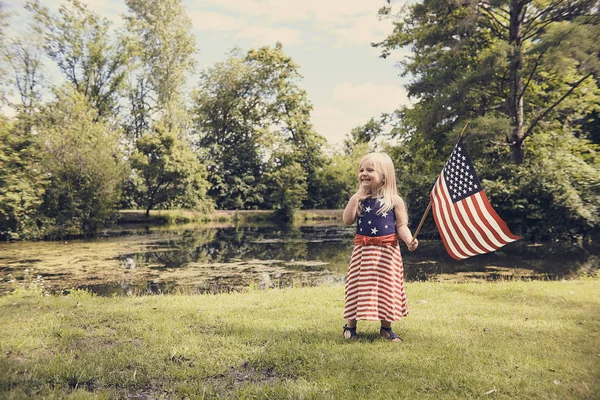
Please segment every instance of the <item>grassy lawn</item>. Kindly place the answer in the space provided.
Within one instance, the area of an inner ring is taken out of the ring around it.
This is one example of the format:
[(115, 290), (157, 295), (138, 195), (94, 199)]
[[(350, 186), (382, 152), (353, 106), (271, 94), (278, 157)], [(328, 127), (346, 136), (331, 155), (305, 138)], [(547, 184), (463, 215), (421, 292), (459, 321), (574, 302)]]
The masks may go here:
[(348, 343), (342, 338), (343, 287), (300, 288), (215, 295), (180, 295), (113, 298), (95, 297), (80, 291), (67, 296), (45, 296), (34, 290), (17, 290), (14, 294), (0, 298), (0, 398), (152, 398), (377, 399), (460, 399), (479, 398), (512, 399), (600, 399), (600, 281), (594, 280), (556, 282), (448, 283), (408, 283), (410, 316), (394, 326), (405, 342), (391, 343), (379, 338), (377, 322), (359, 322), (360, 341)]

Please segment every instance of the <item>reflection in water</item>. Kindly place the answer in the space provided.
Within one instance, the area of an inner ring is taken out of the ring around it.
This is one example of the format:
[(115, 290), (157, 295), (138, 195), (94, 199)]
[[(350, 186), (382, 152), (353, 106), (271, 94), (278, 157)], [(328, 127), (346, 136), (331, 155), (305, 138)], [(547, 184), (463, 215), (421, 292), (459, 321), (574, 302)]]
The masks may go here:
[[(341, 226), (309, 226), (301, 227), (279, 226), (263, 227), (197, 228), (178, 231), (178, 228), (136, 232), (120, 233), (117, 237), (83, 241), (0, 244), (0, 293), (5, 293), (10, 289), (7, 283), (11, 276), (22, 280), (24, 268), (32, 268), (41, 275), (52, 290), (60, 291), (75, 287), (89, 290), (99, 295), (131, 295), (180, 292), (189, 293), (221, 292), (254, 287), (261, 289), (337, 283), (343, 283), (352, 247), (353, 228)], [(600, 251), (590, 247), (562, 246), (555, 244), (532, 245), (522, 241), (506, 246), (496, 252), (459, 261), (451, 259), (439, 241), (422, 241), (417, 252), (409, 252), (402, 246), (406, 279), (410, 281), (439, 280), (464, 281), (468, 280), (545, 279), (557, 279), (583, 275), (597, 275)]]

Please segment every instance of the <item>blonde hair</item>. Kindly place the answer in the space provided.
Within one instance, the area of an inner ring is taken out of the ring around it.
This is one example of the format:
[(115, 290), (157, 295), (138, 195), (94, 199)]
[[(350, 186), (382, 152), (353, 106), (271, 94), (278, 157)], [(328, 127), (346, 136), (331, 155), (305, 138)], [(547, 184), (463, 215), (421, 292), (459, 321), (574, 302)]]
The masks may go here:
[[(383, 202), (377, 212), (379, 214), (390, 211), (394, 208), (393, 200), (393, 196), (397, 194), (396, 177), (393, 162), (388, 154), (379, 152), (373, 152), (365, 155), (361, 160), (358, 169), (359, 172), (362, 165), (366, 160), (372, 162), (375, 169), (382, 177), (381, 186), (373, 191), (373, 198), (377, 198), (382, 199)], [(359, 212), (363, 211), (361, 206)], [(360, 181), (359, 183), (359, 191), (360, 189)]]

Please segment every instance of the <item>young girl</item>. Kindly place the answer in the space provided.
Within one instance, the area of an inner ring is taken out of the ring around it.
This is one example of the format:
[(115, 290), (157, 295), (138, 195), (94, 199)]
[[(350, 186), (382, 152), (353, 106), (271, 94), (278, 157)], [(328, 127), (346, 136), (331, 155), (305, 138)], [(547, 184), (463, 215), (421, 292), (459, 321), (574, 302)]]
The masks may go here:
[(381, 320), (380, 336), (393, 341), (403, 340), (391, 330), (391, 323), (408, 315), (406, 297), (404, 286), (403, 263), (398, 244), (397, 238), (403, 240), (411, 252), (419, 245), (407, 225), (408, 219), (404, 202), (397, 193), (394, 167), (391, 158), (386, 153), (370, 153), (363, 157), (359, 165), (358, 175), (359, 189), (350, 199), (343, 213), (343, 220), (346, 225), (351, 225), (358, 219), (354, 246), (346, 279), (344, 317), (347, 321), (343, 331), (345, 339), (356, 339), (356, 320)]

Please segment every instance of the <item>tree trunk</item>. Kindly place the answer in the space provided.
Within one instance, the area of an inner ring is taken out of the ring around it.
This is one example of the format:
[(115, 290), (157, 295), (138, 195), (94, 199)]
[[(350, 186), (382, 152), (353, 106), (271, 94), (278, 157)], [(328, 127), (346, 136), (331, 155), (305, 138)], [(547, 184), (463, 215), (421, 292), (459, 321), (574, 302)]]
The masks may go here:
[(510, 34), (509, 43), (511, 47), (511, 55), (509, 77), (510, 84), (509, 113), (513, 127), (510, 146), (511, 150), (511, 159), (516, 164), (520, 164), (524, 159), (523, 142), (525, 138), (524, 132), (523, 85), (522, 71), (523, 67), (522, 41), (523, 39), (523, 20), (525, 13), (525, 3), (521, 0), (511, 0), (510, 17)]

